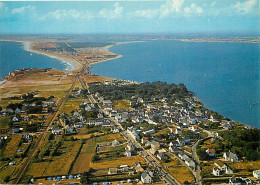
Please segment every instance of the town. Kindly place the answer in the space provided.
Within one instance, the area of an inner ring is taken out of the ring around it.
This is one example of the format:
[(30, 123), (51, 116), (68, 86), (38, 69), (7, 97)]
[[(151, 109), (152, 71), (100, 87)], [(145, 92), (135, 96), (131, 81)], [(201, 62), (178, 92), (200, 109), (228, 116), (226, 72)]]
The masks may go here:
[(19, 97), (10, 97), (5, 100), (6, 105), (1, 108), (0, 165), (0, 183), (51, 184), (56, 183), (73, 184), (77, 183), (88, 184), (218, 184), (222, 183), (231, 184), (250, 184), (259, 183), (260, 173), (259, 153), (257, 149), (259, 145), (259, 129), (237, 123), (215, 112), (206, 109), (194, 95), (182, 84), (169, 84), (161, 82), (143, 83), (121, 80), (114, 80), (87, 82), (79, 76), (77, 83), (69, 89), (63, 101), (54, 96), (40, 97), (38, 91), (31, 92)]

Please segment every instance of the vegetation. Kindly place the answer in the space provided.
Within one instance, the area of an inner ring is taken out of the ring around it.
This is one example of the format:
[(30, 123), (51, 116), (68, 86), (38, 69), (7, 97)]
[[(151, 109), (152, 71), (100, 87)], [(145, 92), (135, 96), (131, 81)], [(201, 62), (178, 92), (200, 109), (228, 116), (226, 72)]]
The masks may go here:
[(220, 133), (221, 137), (224, 139), (225, 143), (218, 146), (220, 147), (225, 151), (226, 151), (230, 150), (235, 152), (240, 156), (244, 156), (246, 160), (251, 160), (253, 161), (260, 160), (260, 153), (259, 149), (260, 145), (260, 134), (259, 129), (245, 129), (240, 128), (229, 131), (225, 131)]
[(136, 96), (140, 97), (144, 99), (149, 99), (153, 97), (164, 97), (169, 98), (173, 101), (175, 101), (175, 99), (184, 99), (186, 95), (191, 95), (192, 93), (188, 91), (184, 84), (177, 84), (179, 85), (173, 84), (175, 83), (170, 84), (163, 82), (148, 82), (146, 83), (142, 83), (137, 85), (135, 84), (126, 85), (122, 86), (112, 85), (97, 85), (93, 83), (89, 85), (90, 90), (91, 94), (97, 92), (104, 96), (108, 99), (114, 100), (131, 99), (132, 96)]

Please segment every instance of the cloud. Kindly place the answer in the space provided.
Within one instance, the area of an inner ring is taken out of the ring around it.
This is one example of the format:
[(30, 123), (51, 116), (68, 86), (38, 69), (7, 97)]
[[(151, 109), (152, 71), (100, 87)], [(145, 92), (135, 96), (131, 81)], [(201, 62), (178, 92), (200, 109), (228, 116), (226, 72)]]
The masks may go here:
[(12, 9), (12, 14), (21, 14), (25, 12), (30, 11), (34, 12), (36, 8), (34, 6), (28, 5), (29, 6), (25, 6), (18, 8), (16, 8)]
[[(242, 3), (240, 2), (238, 2), (232, 5), (232, 8), (236, 10), (237, 14), (238, 13), (246, 14), (252, 12), (255, 7), (256, 9), (257, 3), (258, 2), (260, 1), (254, 0), (248, 0)], [(259, 7), (259, 4), (258, 5)]]
[(161, 5), (160, 9), (159, 10), (161, 19), (162, 18), (167, 17), (171, 14), (176, 12), (180, 12), (181, 10), (181, 8), (184, 2), (184, 0), (167, 0), (165, 4)]
[(122, 16), (124, 8), (122, 6), (121, 7), (117, 1), (113, 6), (114, 6), (114, 9), (101, 9), (99, 12), (99, 16), (103, 18), (112, 19), (118, 18)]
[(147, 9), (145, 10), (137, 10), (133, 12), (128, 13), (128, 16), (129, 18), (134, 17), (139, 17), (146, 18), (150, 19), (158, 16), (158, 10), (154, 9)]
[(43, 16), (39, 19), (43, 21), (49, 18), (50, 19), (62, 20), (63, 19), (73, 19), (82, 20), (91, 19), (95, 17), (93, 13), (92, 12), (88, 10), (82, 11), (78, 11), (74, 9), (64, 10), (66, 9), (57, 9), (57, 10), (50, 12), (49, 12), (44, 16)]
[(185, 7), (184, 9), (184, 13), (188, 15), (193, 14), (202, 14), (203, 13), (203, 9), (195, 4), (196, 3), (192, 3), (189, 7)]
[(213, 1), (210, 5), (210, 7), (214, 7), (216, 5), (216, 1)]

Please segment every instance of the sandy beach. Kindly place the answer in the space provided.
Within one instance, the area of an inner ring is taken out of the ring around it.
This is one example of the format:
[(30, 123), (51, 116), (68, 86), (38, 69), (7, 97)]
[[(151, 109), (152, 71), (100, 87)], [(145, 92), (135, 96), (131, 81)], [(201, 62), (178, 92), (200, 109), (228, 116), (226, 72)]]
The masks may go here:
[(47, 56), (58, 60), (66, 66), (66, 71), (74, 71), (80, 68), (81, 66), (81, 64), (74, 60), (68, 60), (67, 58), (60, 56), (54, 55), (50, 53), (45, 52), (33, 49), (31, 45), (32, 45), (32, 42), (28, 41), (23, 41), (22, 44), (23, 42), (24, 50), (25, 50), (32, 53), (40, 54), (45, 55)]

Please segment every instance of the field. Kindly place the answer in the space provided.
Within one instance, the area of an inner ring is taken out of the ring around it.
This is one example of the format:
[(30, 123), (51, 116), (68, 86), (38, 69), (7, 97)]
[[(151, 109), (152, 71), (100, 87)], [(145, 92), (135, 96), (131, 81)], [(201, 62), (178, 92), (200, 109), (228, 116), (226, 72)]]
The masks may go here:
[[(51, 162), (47, 162), (31, 163), (27, 172), (27, 175), (31, 175), (35, 177), (47, 176), (51, 176), (66, 175), (68, 174), (72, 164), (80, 148), (80, 142), (82, 141), (63, 141), (63, 143), (58, 149), (58, 151), (59, 155), (52, 157), (52, 158)], [(50, 157), (45, 157), (48, 158)], [(39, 169), (36, 168), (38, 167)]]
[(118, 133), (114, 134), (109, 134), (102, 136), (96, 138), (96, 141), (97, 143), (108, 142), (115, 140), (115, 139), (121, 142), (124, 142), (124, 138)]
[(5, 117), (0, 117), (0, 129), (8, 129), (9, 127), (8, 122), (9, 124), (10, 118), (11, 117), (7, 116)]
[(123, 100), (117, 100), (113, 103), (115, 104), (113, 105), (115, 109), (120, 110), (130, 110), (130, 105), (129, 101)]
[(190, 182), (194, 182), (194, 180), (193, 176), (189, 170), (185, 167), (183, 166), (171, 156), (170, 157), (172, 161), (168, 163), (164, 163), (164, 165), (169, 167), (168, 170), (170, 175), (171, 175), (178, 181), (182, 184), (186, 181)]
[(12, 158), (17, 151), (18, 149), (18, 145), (20, 141), (22, 136), (20, 135), (16, 135), (11, 137), (11, 141), (9, 141), (3, 153), (5, 157), (10, 157)]
[(91, 163), (90, 166), (91, 167), (94, 169), (109, 168), (113, 167), (117, 167), (121, 165), (126, 165), (131, 166), (135, 164), (135, 162), (139, 162), (143, 164), (145, 164), (145, 163), (144, 159), (140, 156), (136, 156), (132, 157), (124, 157), (116, 159), (111, 161), (109, 160), (95, 163)]
[(31, 163), (29, 166), (29, 168), (27, 172), (25, 173), (28, 175), (30, 175), (34, 177), (39, 177), (43, 176), (43, 174), (45, 170), (49, 164), (49, 162), (41, 162), (39, 163)]
[(68, 114), (72, 111), (79, 109), (79, 105), (83, 102), (87, 100), (83, 98), (71, 98), (67, 100), (64, 105), (63, 110), (62, 108), (63, 112), (64, 112)]
[(112, 81), (113, 79), (105, 77), (94, 75), (85, 75), (81, 77), (86, 83), (100, 82), (107, 81)]
[[(50, 72), (21, 75), (17, 77), (13, 77), (12, 79), (7, 81), (3, 84), (1, 84), (0, 89), (0, 98), (6, 98), (16, 96), (21, 96), (21, 95), (29, 92), (40, 91), (40, 95), (39, 93), (38, 96), (46, 97), (46, 98), (52, 95), (59, 98), (63, 97), (65, 94), (64, 90), (65, 91), (69, 89), (73, 80), (73, 77), (69, 76), (68, 76), (63, 72), (53, 69)], [(6, 102), (2, 102), (5, 103), (6, 106)]]
[(87, 140), (85, 144), (83, 144), (82, 148), (73, 166), (71, 173), (74, 174), (86, 172), (90, 169), (90, 166), (91, 160), (95, 153), (95, 144), (94, 139), (89, 139), (91, 140)]

